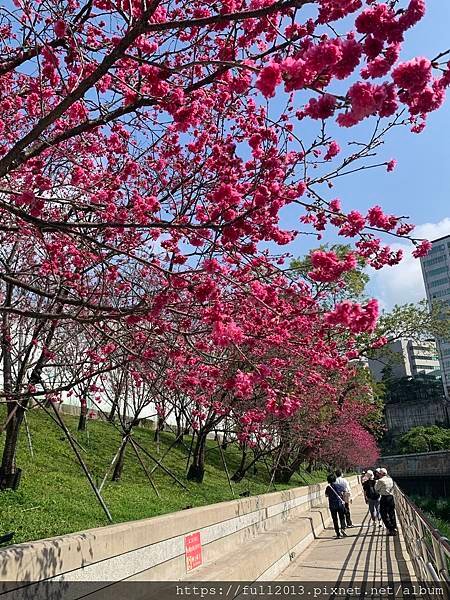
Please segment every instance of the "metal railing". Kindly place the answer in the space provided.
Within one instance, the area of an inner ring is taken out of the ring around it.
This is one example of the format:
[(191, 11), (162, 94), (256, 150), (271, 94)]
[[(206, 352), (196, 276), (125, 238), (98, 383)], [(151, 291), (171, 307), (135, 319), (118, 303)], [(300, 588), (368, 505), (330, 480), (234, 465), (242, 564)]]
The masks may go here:
[(413, 561), (415, 573), (419, 581), (440, 584), (449, 594), (450, 586), (450, 541), (441, 535), (424, 513), (395, 485), (395, 496), (397, 516), (400, 522), (409, 554)]

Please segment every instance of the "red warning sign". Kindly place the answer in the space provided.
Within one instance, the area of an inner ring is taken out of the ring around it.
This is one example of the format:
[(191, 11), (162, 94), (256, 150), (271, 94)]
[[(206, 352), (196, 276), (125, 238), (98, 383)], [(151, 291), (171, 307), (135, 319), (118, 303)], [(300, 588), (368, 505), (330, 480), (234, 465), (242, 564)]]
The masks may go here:
[(202, 548), (201, 543), (200, 532), (196, 532), (185, 537), (185, 546), (186, 568), (187, 571), (190, 571), (196, 568), (202, 564)]

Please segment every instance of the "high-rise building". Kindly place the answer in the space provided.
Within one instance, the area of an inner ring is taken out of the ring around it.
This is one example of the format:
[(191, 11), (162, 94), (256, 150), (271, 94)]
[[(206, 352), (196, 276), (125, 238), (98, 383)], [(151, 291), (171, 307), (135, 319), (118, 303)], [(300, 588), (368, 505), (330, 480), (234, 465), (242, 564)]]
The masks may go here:
[[(450, 235), (432, 241), (432, 247), (429, 253), (426, 257), (421, 258), (421, 262), (422, 270), (428, 301), (431, 307), (433, 302), (440, 301), (450, 306)], [(437, 339), (438, 353), (443, 383), (446, 397), (450, 399), (450, 339)]]
[(416, 426), (445, 425), (449, 424), (450, 403), (445, 399), (436, 344), (434, 340), (416, 340), (401, 338), (396, 340), (392, 340), (379, 351), (378, 357), (369, 359), (369, 367), (376, 382), (385, 381), (385, 419), (388, 430), (392, 435), (397, 436)]
[(392, 379), (400, 379), (406, 377), (419, 377), (423, 375), (430, 375), (436, 377), (440, 377), (439, 363), (436, 344), (433, 340), (416, 341), (409, 339), (402, 338), (390, 342), (384, 347), (378, 358), (373, 358), (369, 359), (369, 366), (375, 381), (381, 381), (385, 375)]

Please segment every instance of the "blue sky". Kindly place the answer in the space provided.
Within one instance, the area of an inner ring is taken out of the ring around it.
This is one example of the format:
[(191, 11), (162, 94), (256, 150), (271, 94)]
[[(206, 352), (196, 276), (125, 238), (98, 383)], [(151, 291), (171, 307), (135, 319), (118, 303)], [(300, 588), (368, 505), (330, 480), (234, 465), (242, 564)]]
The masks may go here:
[[(398, 127), (388, 135), (380, 155), (384, 159), (397, 158), (398, 164), (394, 172), (388, 173), (382, 169), (369, 170), (339, 180), (329, 197), (339, 197), (346, 209), (355, 208), (363, 211), (374, 204), (379, 204), (388, 212), (409, 216), (412, 222), (418, 225), (417, 234), (421, 237), (437, 237), (450, 233), (450, 135), (450, 93), (446, 104), (438, 111), (429, 116), (426, 129), (420, 134), (412, 134), (407, 127)], [(427, 0), (427, 16), (407, 34), (401, 58), (407, 60), (416, 56), (425, 56), (432, 58), (450, 47), (450, 2), (446, 0)], [(380, 299), (382, 307), (389, 308), (394, 304), (417, 300), (424, 296), (424, 292), (419, 263), (408, 256), (400, 267), (384, 269), (374, 275), (369, 288), (370, 294)], [(311, 239), (303, 236), (289, 249), (297, 254), (302, 254), (310, 247), (318, 244)], [(289, 210), (284, 214), (282, 224), (287, 227), (297, 228), (299, 223), (293, 222), (293, 214)], [(340, 144), (348, 132), (336, 128), (333, 133)], [(361, 139), (360, 132), (350, 130), (353, 139)], [(408, 245), (403, 247), (408, 255)], [(361, 133), (367, 127), (364, 123)]]

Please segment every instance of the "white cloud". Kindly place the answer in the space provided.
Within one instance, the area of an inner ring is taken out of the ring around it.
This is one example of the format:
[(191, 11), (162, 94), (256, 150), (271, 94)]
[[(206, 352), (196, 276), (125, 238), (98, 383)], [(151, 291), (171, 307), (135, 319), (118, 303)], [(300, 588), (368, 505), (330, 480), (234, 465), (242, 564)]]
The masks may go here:
[(437, 223), (427, 223), (417, 226), (412, 234), (416, 236), (415, 237), (428, 239), (432, 241), (433, 240), (450, 234), (450, 217), (446, 217), (441, 221)]
[[(412, 244), (390, 244), (393, 249), (403, 249), (404, 257), (400, 264), (393, 267), (386, 267), (378, 271), (370, 269), (371, 282), (368, 288), (369, 294), (379, 299), (381, 309), (389, 310), (396, 304), (402, 304), (419, 301), (426, 297), (420, 263), (420, 259), (415, 259), (412, 255)], [(413, 233), (414, 237), (433, 240), (450, 234), (450, 218), (445, 218), (437, 223), (427, 223), (417, 226)]]

